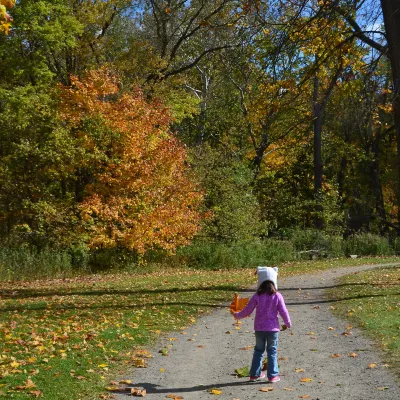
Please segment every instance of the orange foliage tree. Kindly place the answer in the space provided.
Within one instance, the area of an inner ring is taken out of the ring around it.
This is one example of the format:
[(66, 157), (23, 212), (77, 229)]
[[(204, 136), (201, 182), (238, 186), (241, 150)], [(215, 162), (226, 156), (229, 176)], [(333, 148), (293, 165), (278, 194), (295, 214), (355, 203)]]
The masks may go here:
[(85, 187), (83, 199), (79, 207), (85, 231), (89, 233), (89, 245), (94, 248), (119, 246), (142, 253), (154, 247), (170, 250), (187, 243), (200, 230), (200, 216), (199, 207), (203, 196), (196, 184), (192, 182), (185, 167), (187, 156), (184, 146), (170, 131), (169, 126), (171, 118), (165, 106), (158, 100), (146, 101), (141, 91), (137, 89), (125, 93), (121, 90), (117, 77), (104, 69), (90, 72), (85, 79), (71, 78), (71, 87), (61, 87), (61, 113), (70, 130), (79, 140), (86, 153), (92, 155), (81, 161), (82, 166), (91, 171), (91, 178)]
[(7, 13), (7, 8), (12, 8), (15, 4), (16, 0), (0, 0), (0, 33), (5, 32), (7, 35), (10, 28), (10, 21), (13, 21), (12, 20), (11, 16)]

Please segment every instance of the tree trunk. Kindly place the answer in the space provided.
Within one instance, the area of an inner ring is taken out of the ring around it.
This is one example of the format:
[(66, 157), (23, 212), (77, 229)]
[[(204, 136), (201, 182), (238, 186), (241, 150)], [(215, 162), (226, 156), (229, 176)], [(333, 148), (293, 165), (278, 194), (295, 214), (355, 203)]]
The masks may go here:
[(314, 126), (314, 194), (316, 203), (315, 210), (314, 225), (316, 229), (323, 229), (323, 220), (321, 214), (323, 210), (322, 203), (321, 204), (323, 170), (322, 157), (322, 120), (323, 110), (318, 100), (319, 94), (319, 81), (318, 77), (314, 77), (313, 107), (314, 119), (313, 128)]
[(381, 0), (382, 9), (385, 28), (388, 47), (388, 52), (387, 54), (390, 60), (392, 73), (393, 85), (393, 92), (394, 98), (393, 102), (394, 116), (394, 120), (396, 129), (397, 151), (397, 171), (398, 181), (396, 187), (396, 196), (398, 209), (397, 216), (397, 224), (400, 225), (400, 0)]
[(386, 214), (384, 204), (382, 185), (380, 175), (379, 156), (380, 158), (380, 144), (381, 136), (379, 131), (376, 137), (372, 143), (372, 149), (373, 160), (370, 167), (372, 189), (374, 194), (375, 200), (375, 204), (376, 214), (378, 215), (379, 219), (380, 228), (379, 229), (381, 234), (383, 235), (388, 232), (388, 226), (381, 221), (386, 221)]

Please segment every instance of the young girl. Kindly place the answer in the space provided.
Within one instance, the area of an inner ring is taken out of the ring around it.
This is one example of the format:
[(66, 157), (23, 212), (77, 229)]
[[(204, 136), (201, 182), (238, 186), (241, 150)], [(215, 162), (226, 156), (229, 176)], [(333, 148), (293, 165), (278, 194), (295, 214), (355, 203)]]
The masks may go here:
[(256, 340), (250, 372), (250, 381), (253, 382), (266, 377), (262, 370), (262, 361), (264, 352), (266, 349), (268, 362), (267, 375), (269, 382), (277, 382), (280, 380), (278, 368), (277, 355), (278, 336), (280, 329), (278, 314), (282, 317), (284, 324), (282, 327), (283, 330), (291, 327), (291, 320), (282, 296), (277, 290), (277, 268), (265, 267), (258, 267), (258, 273), (259, 283), (257, 292), (251, 298), (245, 308), (241, 311), (233, 314), (236, 319), (241, 319), (250, 315), (256, 307), (254, 323), (255, 336)]

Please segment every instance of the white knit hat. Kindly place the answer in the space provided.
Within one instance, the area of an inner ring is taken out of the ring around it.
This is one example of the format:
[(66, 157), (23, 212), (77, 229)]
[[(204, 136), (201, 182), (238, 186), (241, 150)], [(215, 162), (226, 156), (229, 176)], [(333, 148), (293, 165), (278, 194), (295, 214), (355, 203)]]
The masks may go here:
[(278, 290), (277, 279), (278, 272), (278, 268), (276, 267), (259, 266), (257, 267), (258, 283), (258, 289), (262, 283), (267, 280), (271, 281), (273, 282), (276, 289), (277, 290)]

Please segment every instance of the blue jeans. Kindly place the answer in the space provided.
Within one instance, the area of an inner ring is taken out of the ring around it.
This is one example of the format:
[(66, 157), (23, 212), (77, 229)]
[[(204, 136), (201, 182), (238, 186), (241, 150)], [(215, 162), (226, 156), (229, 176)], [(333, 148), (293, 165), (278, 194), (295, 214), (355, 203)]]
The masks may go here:
[(278, 338), (279, 332), (255, 331), (256, 344), (254, 350), (252, 362), (250, 370), (250, 376), (260, 376), (262, 371), (262, 364), (263, 356), (265, 349), (267, 352), (267, 358), (268, 362), (267, 377), (270, 378), (277, 376), (279, 374), (277, 358), (277, 354)]

